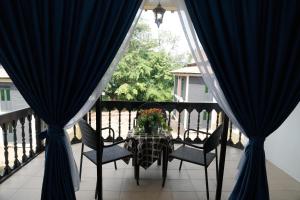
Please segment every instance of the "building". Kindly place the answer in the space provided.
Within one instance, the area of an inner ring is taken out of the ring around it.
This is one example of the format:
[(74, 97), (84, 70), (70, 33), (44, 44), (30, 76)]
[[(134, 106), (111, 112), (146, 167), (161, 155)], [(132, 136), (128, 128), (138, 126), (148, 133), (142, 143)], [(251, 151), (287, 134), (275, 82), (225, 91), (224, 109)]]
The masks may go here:
[(29, 107), (25, 100), (15, 86), (2, 66), (0, 64), (0, 114), (2, 114), (18, 110)]
[[(0, 115), (3, 114), (16, 111), (21, 109), (28, 108), (29, 106), (12, 81), (2, 66), (0, 64)], [(21, 146), (22, 140), (21, 131), (21, 125), (18, 121), (17, 124), (17, 140), (18, 146)], [(13, 143), (13, 129), (11, 124), (9, 124), (7, 137), (9, 143)], [(0, 138), (0, 145), (1, 147), (3, 143), (3, 139), (1, 136)], [(25, 125), (25, 129), (28, 129), (28, 125), (26, 121)], [(2, 129), (0, 129), (0, 133), (2, 136)], [(33, 124), (33, 129), (34, 127), (34, 119), (32, 122)]]
[[(189, 102), (206, 103), (210, 103), (215, 102), (213, 95), (209, 92), (208, 88), (205, 84), (198, 67), (193, 63), (186, 66), (182, 68), (171, 71), (174, 76), (174, 84), (173, 97), (173, 101), (178, 102)], [(199, 120), (200, 124), (199, 128), (202, 129), (210, 128), (212, 125), (213, 117), (215, 120), (216, 116), (214, 113), (211, 114), (205, 111), (200, 114), (200, 118)], [(190, 128), (197, 129), (198, 115), (196, 111), (192, 111), (190, 119)], [(186, 130), (188, 127), (188, 112), (185, 110), (182, 114), (181, 119), (182, 124), (183, 122), (183, 126)], [(178, 113), (175, 113), (175, 117), (178, 117)]]

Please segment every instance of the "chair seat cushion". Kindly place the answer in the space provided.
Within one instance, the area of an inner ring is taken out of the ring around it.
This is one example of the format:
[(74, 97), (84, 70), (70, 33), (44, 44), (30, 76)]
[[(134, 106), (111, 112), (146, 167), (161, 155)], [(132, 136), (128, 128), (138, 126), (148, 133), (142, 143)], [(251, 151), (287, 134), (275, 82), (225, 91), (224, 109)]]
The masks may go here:
[[(203, 151), (198, 149), (185, 146), (181, 145), (183, 146), (181, 146), (170, 154), (169, 156), (177, 159), (205, 166), (204, 157), (204, 153)], [(206, 164), (207, 166), (212, 162), (215, 157), (215, 154), (213, 153), (207, 153), (206, 156), (207, 164)]]
[[(132, 153), (125, 149), (117, 145), (115, 145), (111, 147), (104, 147), (103, 149), (102, 164), (104, 164), (118, 160), (128, 157), (132, 157)], [(84, 157), (85, 156), (94, 163), (96, 164), (97, 159), (95, 150), (90, 150), (92, 151), (83, 152)]]

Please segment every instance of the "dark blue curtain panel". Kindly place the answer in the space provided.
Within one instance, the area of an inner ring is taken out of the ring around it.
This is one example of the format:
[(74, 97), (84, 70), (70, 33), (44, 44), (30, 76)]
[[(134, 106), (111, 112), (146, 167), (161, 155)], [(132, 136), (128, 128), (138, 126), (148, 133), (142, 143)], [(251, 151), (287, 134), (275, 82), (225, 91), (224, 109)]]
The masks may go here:
[(16, 86), (27, 102), (32, 108), (49, 126), (46, 138), (47, 138), (45, 170), (41, 200), (75, 200), (75, 194), (70, 172), (70, 168), (65, 144), (63, 127), (81, 108), (87, 100), (99, 82), (114, 58), (130, 27), (141, 4), (141, 0), (22, 0), (0, 0), (0, 62), (3, 66)]
[(297, 105), (300, 99), (300, 18), (299, 14), (300, 6), (300, 1), (296, 0), (185, 0), (187, 8), (196, 31), (218, 80), (221, 88), (235, 116), (249, 138), (249, 144), (245, 150), (246, 160), (229, 200), (269, 200), (269, 195), (265, 163), (264, 142), (265, 138), (280, 126)]

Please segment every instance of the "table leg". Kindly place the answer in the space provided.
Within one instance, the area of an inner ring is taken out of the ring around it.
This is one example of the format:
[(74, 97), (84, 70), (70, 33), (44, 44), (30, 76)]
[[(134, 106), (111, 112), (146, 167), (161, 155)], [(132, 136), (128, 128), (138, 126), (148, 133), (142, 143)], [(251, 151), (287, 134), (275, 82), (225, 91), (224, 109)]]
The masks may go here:
[(158, 166), (161, 166), (162, 155), (163, 151), (161, 152), (160, 152), (157, 163)]

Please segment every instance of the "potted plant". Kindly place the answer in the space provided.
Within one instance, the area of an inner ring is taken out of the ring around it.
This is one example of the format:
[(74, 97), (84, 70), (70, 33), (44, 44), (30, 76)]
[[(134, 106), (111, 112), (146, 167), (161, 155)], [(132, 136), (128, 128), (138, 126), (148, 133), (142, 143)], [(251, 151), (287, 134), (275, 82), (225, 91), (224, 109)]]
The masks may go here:
[(139, 113), (137, 120), (137, 125), (139, 129), (139, 130), (143, 130), (144, 133), (151, 134), (151, 133), (156, 134), (158, 133), (159, 128), (164, 129), (169, 129), (166, 123), (166, 120), (161, 109), (155, 108), (152, 108), (148, 109), (140, 110)]

